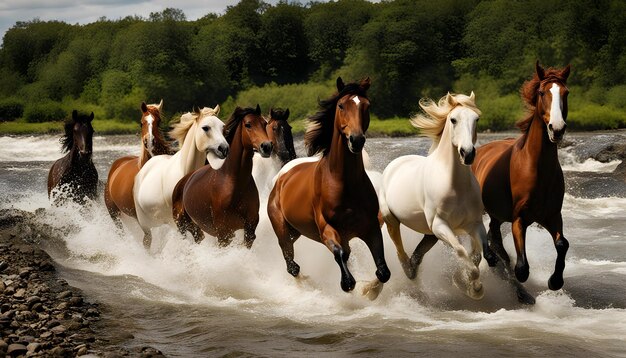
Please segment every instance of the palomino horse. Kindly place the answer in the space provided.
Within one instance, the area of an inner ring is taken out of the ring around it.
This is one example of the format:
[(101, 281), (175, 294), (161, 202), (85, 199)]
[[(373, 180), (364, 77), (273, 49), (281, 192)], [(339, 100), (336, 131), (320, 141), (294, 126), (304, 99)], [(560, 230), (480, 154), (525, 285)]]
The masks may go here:
[[(490, 217), (489, 231), (490, 241), (495, 251), (508, 266), (510, 259), (502, 244), (500, 228), (502, 222), (512, 222), (512, 231), (517, 257), (515, 268), (515, 277), (521, 282), (525, 282), (529, 275), (529, 267), (526, 256), (525, 237), (527, 227), (535, 221), (545, 228), (552, 236), (557, 253), (555, 269), (548, 282), (549, 289), (558, 290), (563, 286), (563, 272), (565, 265), (565, 258), (569, 245), (562, 232), (563, 225), (561, 211), (564, 194), (564, 179), (557, 153), (557, 145), (565, 131), (568, 110), (566, 81), (570, 72), (570, 65), (561, 70), (552, 69), (544, 70), (537, 60), (534, 77), (523, 85), (521, 93), (530, 111), (526, 117), (516, 124), (524, 132), (517, 140), (509, 139), (492, 142), (478, 148), (476, 158), (472, 168), (482, 189), (482, 197), (485, 208)], [(518, 286), (518, 297), (527, 303), (533, 303), (534, 299), (520, 294)]]
[(180, 179), (187, 174), (203, 166), (206, 159), (213, 168), (219, 168), (223, 163), (222, 159), (226, 158), (229, 150), (229, 146), (223, 134), (224, 123), (217, 117), (219, 111), (219, 105), (213, 109), (206, 107), (193, 113), (187, 113), (181, 116), (180, 122), (175, 124), (169, 135), (180, 143), (180, 150), (174, 155), (160, 155), (152, 158), (143, 166), (135, 178), (133, 193), (138, 222), (144, 231), (144, 247), (149, 248), (152, 240), (151, 228), (164, 224), (172, 224), (172, 191)]
[(267, 134), (272, 143), (273, 148), (270, 160), (262, 159), (258, 153), (254, 155), (253, 160), (252, 174), (261, 197), (267, 199), (268, 195), (272, 188), (272, 181), (274, 177), (286, 163), (296, 158), (291, 127), (288, 123), (289, 113), (289, 109), (283, 110), (277, 108), (275, 109), (270, 109), (270, 117), (267, 124), (266, 129)]
[[(429, 99), (420, 100), (420, 106), (426, 114), (413, 117), (410, 122), (420, 130), (420, 134), (432, 138), (433, 142), (427, 157), (416, 155), (403, 156), (392, 161), (384, 170), (379, 196), (381, 212), (391, 238), (396, 247), (398, 256), (407, 277), (414, 279), (424, 254), (431, 249), (438, 239), (454, 249), (461, 263), (460, 270), (453, 275), (453, 283), (472, 299), (482, 299), (484, 292), (478, 267), (481, 260), (481, 248), (490, 265), (495, 265), (495, 255), (488, 249), (486, 232), (482, 220), (483, 208), (478, 184), (469, 167), (474, 160), (476, 135), (475, 127), (481, 113), (475, 104), (475, 97), (473, 91), (470, 96), (447, 94), (436, 103)], [(404, 249), (400, 232), (400, 223), (425, 235), (409, 259)], [(458, 239), (456, 234), (469, 234), (472, 240), (470, 255)]]
[(235, 232), (240, 229), (244, 229), (244, 242), (247, 247), (251, 247), (256, 237), (255, 231), (259, 221), (259, 194), (252, 175), (253, 157), (255, 150), (264, 158), (269, 158), (272, 151), (272, 144), (266, 133), (266, 122), (261, 115), (261, 108), (257, 105), (256, 109), (237, 107), (225, 126), (226, 138), (230, 147), (230, 153), (219, 170), (214, 169), (207, 165), (183, 177), (176, 186), (172, 195), (174, 219), (181, 233), (190, 230), (196, 242), (200, 242), (203, 238), (202, 230), (216, 237), (220, 245), (224, 246), (230, 244)]
[(365, 132), (369, 125), (369, 100), (365, 94), (370, 85), (369, 77), (360, 83), (345, 84), (339, 77), (337, 83), (338, 93), (326, 100), (320, 101), (320, 110), (309, 119), (305, 140), (309, 155), (321, 153), (321, 158), (304, 158), (291, 161), (279, 172), (268, 202), (268, 214), (282, 250), (288, 272), (296, 278), (301, 268), (294, 260), (294, 241), (302, 235), (322, 243), (332, 252), (341, 272), (341, 288), (347, 292), (355, 287), (356, 282), (346, 265), (350, 254), (349, 240), (357, 236), (366, 243), (372, 254), (377, 268), (376, 273), (377, 278), (362, 292), (373, 299), (383, 286), (379, 283), (388, 281), (390, 272), (385, 261), (382, 237), (378, 219), (378, 202), (376, 193), (365, 171), (361, 154), (365, 141)]
[(157, 105), (153, 104), (147, 105), (143, 101), (141, 105), (142, 116), (140, 121), (141, 125), (141, 140), (142, 144), (140, 156), (126, 156), (118, 159), (113, 163), (109, 172), (107, 181), (104, 192), (104, 200), (109, 213), (118, 228), (122, 229), (120, 214), (123, 213), (131, 217), (136, 218), (136, 213), (133, 195), (133, 188), (135, 176), (148, 160), (157, 155), (172, 154), (168, 144), (163, 137), (159, 128), (161, 117), (162, 101)]
[[(64, 126), (65, 134), (60, 140), (63, 152), (68, 152), (65, 156), (55, 161), (49, 172), (48, 179), (48, 197), (56, 204), (60, 204), (66, 197), (80, 204), (84, 204), (84, 197), (94, 200), (97, 195), (98, 176), (97, 171), (92, 161), (92, 140), (94, 131), (91, 123), (94, 117), (93, 111), (90, 115), (79, 115), (74, 109), (71, 120), (66, 121)], [(52, 192), (56, 187), (61, 193)]]

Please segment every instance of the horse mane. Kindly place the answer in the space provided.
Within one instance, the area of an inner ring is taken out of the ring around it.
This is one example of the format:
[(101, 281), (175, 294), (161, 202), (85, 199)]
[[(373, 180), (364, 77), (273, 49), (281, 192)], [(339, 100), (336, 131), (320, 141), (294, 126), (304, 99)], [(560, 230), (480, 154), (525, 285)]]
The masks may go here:
[(342, 90), (334, 94), (329, 98), (325, 100), (318, 100), (318, 104), (320, 108), (316, 113), (308, 117), (304, 139), (304, 143), (307, 149), (307, 155), (312, 156), (321, 152), (326, 155), (330, 149), (334, 128), (334, 122), (337, 103), (342, 97), (354, 94), (368, 99), (366, 92), (367, 88), (364, 88), (360, 83), (347, 83)]
[(534, 117), (534, 112), (535, 112), (538, 93), (539, 88), (542, 83), (551, 82), (564, 82), (567, 80), (561, 76), (561, 72), (559, 70), (552, 68), (545, 69), (545, 76), (543, 80), (540, 80), (536, 71), (532, 79), (525, 81), (520, 90), (520, 95), (527, 109), (526, 116), (520, 120), (516, 122), (516, 126), (524, 133), (528, 132), (531, 123)]
[[(471, 109), (479, 115), (482, 113), (477, 107), (474, 100), (469, 96), (461, 94), (448, 94), (445, 96), (441, 97), (437, 104), (431, 98), (423, 98), (419, 100), (419, 105), (425, 114), (419, 113), (409, 119), (412, 125), (420, 130), (419, 135), (431, 138), (433, 141), (430, 151), (431, 152), (437, 147), (445, 126), (448, 114), (457, 106), (462, 106)], [(453, 101), (447, 100), (450, 95)]]
[(236, 107), (234, 111), (224, 126), (223, 133), (227, 143), (231, 144), (233, 139), (236, 132), (236, 129), (241, 122), (247, 115), (256, 113), (256, 110), (253, 108), (246, 108)]
[(215, 110), (209, 107), (205, 107), (200, 110), (196, 112), (188, 112), (182, 115), (178, 121), (172, 124), (172, 128), (169, 132), (169, 137), (177, 141), (182, 148), (183, 143), (188, 132), (197, 119), (209, 115), (216, 115)]
[(76, 123), (80, 123), (85, 124), (91, 126), (90, 121), (90, 117), (87, 115), (77, 115), (76, 122), (72, 116), (64, 122), (64, 134), (59, 140), (62, 146), (62, 153), (68, 152), (72, 149), (74, 141), (74, 137), (73, 128)]

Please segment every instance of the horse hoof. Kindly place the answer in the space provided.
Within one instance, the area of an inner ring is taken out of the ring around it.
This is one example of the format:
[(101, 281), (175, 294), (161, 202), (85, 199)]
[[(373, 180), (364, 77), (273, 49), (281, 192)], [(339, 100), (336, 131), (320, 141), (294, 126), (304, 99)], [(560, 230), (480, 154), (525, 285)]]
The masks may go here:
[(416, 278), (417, 274), (417, 270), (419, 263), (413, 261), (417, 261), (412, 258), (411, 259), (408, 264), (403, 264), (402, 267), (406, 276), (410, 279), (412, 280)]
[(484, 296), (484, 287), (480, 281), (473, 281), (468, 289), (467, 295), (471, 298), (475, 300), (479, 300), (483, 298)]
[(554, 290), (558, 290), (562, 288), (564, 283), (562, 276), (558, 276), (558, 277), (553, 274), (548, 281), (548, 285), (549, 289)]
[(519, 282), (526, 282), (529, 276), (529, 265), (525, 264), (527, 265), (519, 266), (516, 265), (515, 269), (515, 273), (516, 277)]
[(354, 280), (355, 279), (351, 277), (348, 279), (342, 279), (341, 282), (341, 287), (343, 291), (348, 292), (352, 291), (354, 288), (356, 284), (356, 281)]
[(490, 267), (494, 267), (496, 266), (498, 262), (498, 258), (493, 251), (489, 250), (489, 251), (485, 253), (484, 257)]
[(391, 274), (390, 271), (386, 265), (382, 265), (384, 266), (379, 267), (377, 271), (376, 272), (377, 279), (384, 283), (388, 281), (389, 279)]
[(534, 305), (535, 303), (535, 298), (526, 291), (523, 289), (519, 289), (518, 288), (517, 293), (518, 302), (528, 305)]
[(376, 299), (379, 295), (382, 290), (383, 286), (383, 283), (378, 280), (374, 280), (374, 281), (368, 283), (364, 283), (360, 290), (362, 295), (366, 297), (370, 300), (372, 301)]
[(299, 273), (300, 269), (300, 267), (297, 263), (293, 262), (291, 262), (287, 264), (287, 270), (292, 276), (297, 277)]

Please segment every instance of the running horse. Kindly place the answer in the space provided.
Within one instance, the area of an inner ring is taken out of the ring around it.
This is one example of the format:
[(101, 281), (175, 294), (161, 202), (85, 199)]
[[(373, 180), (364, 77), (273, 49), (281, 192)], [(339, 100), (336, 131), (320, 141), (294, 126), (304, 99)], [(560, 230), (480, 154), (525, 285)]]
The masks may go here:
[(49, 172), (47, 185), (49, 198), (57, 205), (62, 203), (65, 199), (69, 199), (81, 205), (85, 203), (85, 197), (93, 201), (97, 196), (98, 174), (92, 160), (92, 143), (94, 130), (92, 126), (93, 112), (89, 115), (79, 115), (74, 109), (71, 119), (65, 122), (64, 127), (65, 134), (60, 140), (63, 152), (68, 152), (65, 156), (55, 161)]
[(205, 107), (201, 110), (197, 109), (192, 113), (187, 113), (182, 115), (179, 122), (174, 124), (172, 129), (169, 133), (179, 144), (180, 150), (172, 155), (159, 155), (149, 160), (140, 170), (136, 176), (133, 187), (133, 195), (138, 221), (144, 232), (143, 245), (149, 250), (152, 240), (151, 228), (166, 224), (174, 224), (172, 217), (172, 191), (181, 178), (203, 166), (206, 159), (213, 168), (220, 168), (229, 152), (229, 146), (223, 134), (224, 123), (217, 116), (219, 112), (219, 105), (214, 108)]
[[(548, 287), (552, 290), (559, 290), (563, 285), (563, 272), (569, 244), (563, 235), (563, 222), (561, 212), (564, 194), (564, 179), (557, 153), (557, 144), (562, 138), (565, 131), (568, 108), (567, 100), (568, 92), (566, 81), (570, 73), (570, 65), (561, 70), (542, 68), (537, 60), (534, 77), (522, 85), (521, 94), (529, 110), (528, 115), (517, 123), (523, 134), (517, 139), (508, 139), (490, 142), (478, 148), (475, 161), (472, 168), (482, 189), (482, 197), (485, 208), (490, 218), (489, 229), (489, 240), (495, 251), (508, 266), (510, 259), (503, 246), (500, 227), (503, 222), (512, 222), (512, 231), (517, 257), (515, 268), (515, 276), (519, 282), (525, 282), (529, 275), (529, 267), (526, 255), (525, 243), (527, 227), (536, 221), (551, 234), (557, 253), (555, 269), (548, 282)], [(525, 303), (534, 303), (534, 297), (520, 294), (521, 284), (518, 288), (518, 298)]]
[(147, 105), (143, 101), (141, 105), (142, 116), (140, 120), (141, 128), (141, 151), (139, 156), (127, 156), (117, 159), (112, 165), (109, 171), (108, 178), (104, 192), (104, 201), (110, 215), (118, 228), (121, 229), (122, 225), (120, 218), (121, 212), (131, 217), (136, 218), (137, 216), (134, 203), (133, 188), (135, 177), (139, 171), (149, 159), (157, 155), (168, 154), (172, 154), (171, 150), (167, 142), (164, 138), (159, 128), (161, 121), (161, 112), (163, 104), (163, 100), (158, 104)]
[(354, 289), (356, 282), (347, 265), (350, 252), (349, 240), (357, 236), (366, 243), (374, 259), (377, 278), (364, 287), (363, 294), (374, 300), (379, 293), (383, 283), (389, 281), (390, 273), (385, 260), (382, 235), (378, 219), (379, 206), (375, 190), (364, 168), (362, 150), (365, 143), (365, 133), (369, 125), (369, 101), (366, 92), (370, 86), (369, 78), (357, 83), (344, 84), (339, 77), (336, 82), (338, 93), (319, 102), (320, 110), (310, 117), (304, 139), (309, 155), (321, 154), (321, 157), (295, 159), (286, 165), (278, 174), (268, 201), (268, 214), (286, 262), (288, 273), (295, 277), (299, 275), (300, 267), (294, 260), (294, 242), (302, 235), (322, 243), (332, 252), (341, 272), (341, 288), (347, 292)]
[(225, 136), (230, 148), (230, 153), (220, 168), (216, 170), (207, 165), (183, 177), (175, 187), (172, 195), (174, 220), (182, 234), (189, 229), (198, 243), (204, 238), (202, 230), (217, 238), (220, 245), (225, 246), (231, 242), (236, 230), (244, 229), (244, 244), (250, 249), (256, 237), (255, 231), (259, 221), (259, 194), (252, 174), (253, 156), (256, 151), (265, 159), (271, 155), (273, 146), (266, 133), (267, 122), (261, 115), (259, 104), (256, 108), (236, 108), (224, 127)]
[[(455, 251), (461, 265), (453, 276), (453, 283), (472, 299), (481, 299), (485, 293), (480, 277), (479, 265), (481, 260), (481, 250), (490, 265), (496, 265), (496, 257), (487, 246), (487, 235), (482, 220), (483, 208), (479, 186), (470, 168), (475, 156), (476, 124), (481, 113), (475, 104), (475, 96), (472, 91), (471, 96), (446, 94), (437, 103), (429, 99), (420, 100), (419, 105), (425, 113), (412, 118), (411, 123), (420, 130), (420, 135), (430, 137), (433, 141), (428, 156), (410, 155), (399, 157), (388, 164), (383, 173), (379, 196), (381, 212), (391, 238), (396, 247), (398, 256), (407, 277), (414, 279), (424, 255), (440, 240)], [(400, 231), (400, 223), (424, 235), (409, 259), (404, 249)], [(458, 240), (457, 234), (469, 234), (471, 238), (471, 253)]]
[(286, 163), (296, 158), (291, 127), (288, 122), (289, 114), (289, 109), (283, 110), (279, 108), (270, 109), (269, 121), (268, 119), (266, 129), (268, 137), (272, 143), (272, 153), (269, 160), (264, 160), (257, 152), (253, 158), (252, 175), (262, 198), (267, 199), (268, 195), (272, 188), (272, 181), (274, 177)]

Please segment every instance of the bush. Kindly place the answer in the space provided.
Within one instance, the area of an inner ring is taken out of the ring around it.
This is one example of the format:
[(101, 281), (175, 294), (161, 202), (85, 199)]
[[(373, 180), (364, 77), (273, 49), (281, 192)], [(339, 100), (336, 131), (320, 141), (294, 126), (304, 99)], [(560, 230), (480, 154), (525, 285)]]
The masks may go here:
[(16, 119), (22, 117), (24, 110), (24, 106), (22, 102), (16, 99), (11, 98), (0, 101), (0, 121), (11, 121)]
[(585, 105), (569, 111), (567, 122), (572, 129), (577, 130), (594, 130), (607, 129), (626, 128), (626, 112), (608, 106), (604, 106), (596, 104), (585, 104)]
[(24, 118), (26, 122), (31, 123), (37, 123), (55, 121), (61, 121), (65, 119), (68, 115), (59, 103), (50, 101), (32, 104), (31, 104), (26, 107), (24, 113)]

